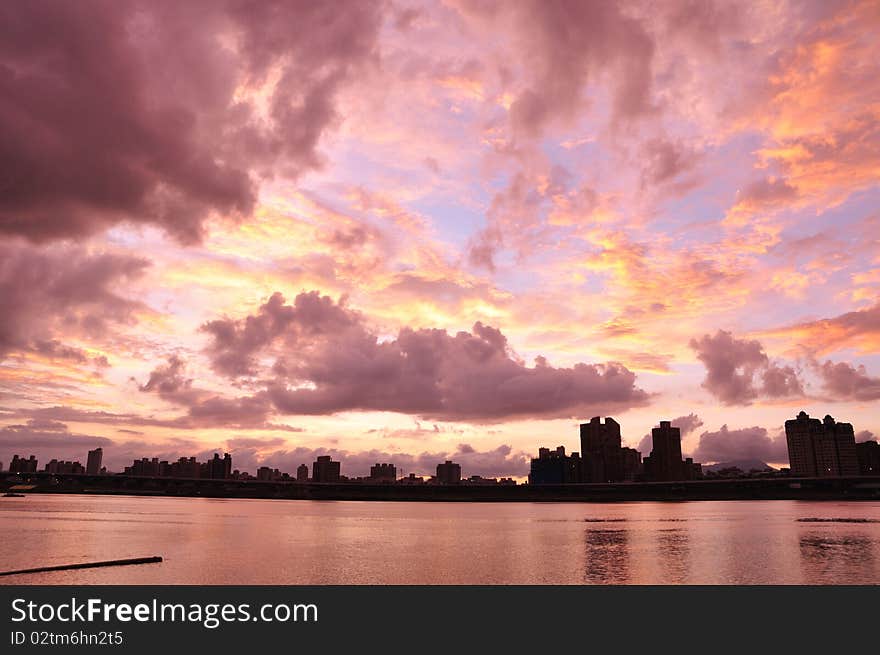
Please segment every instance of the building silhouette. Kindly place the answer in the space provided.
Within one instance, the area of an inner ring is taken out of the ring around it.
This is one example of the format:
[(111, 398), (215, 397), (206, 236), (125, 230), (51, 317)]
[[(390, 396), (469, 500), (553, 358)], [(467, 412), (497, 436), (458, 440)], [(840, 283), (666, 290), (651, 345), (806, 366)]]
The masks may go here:
[(99, 446), (98, 448), (88, 451), (86, 469), (86, 473), (90, 475), (99, 475), (102, 467), (103, 451)]
[(371, 467), (369, 478), (371, 482), (382, 483), (392, 483), (396, 482), (397, 474), (396, 468), (393, 464), (387, 463), (377, 463)]
[(457, 485), (461, 483), (461, 469), (460, 465), (449, 460), (444, 461), (446, 462), (437, 465), (436, 476), (437, 484), (444, 485)]
[(880, 443), (873, 441), (865, 441), (855, 445), (860, 475), (867, 476), (880, 476)]
[(129, 475), (137, 476), (158, 477), (161, 471), (160, 463), (157, 457), (150, 459), (145, 457), (139, 460), (134, 460), (132, 465), (129, 467), (125, 467), (124, 472)]
[(273, 469), (267, 466), (262, 466), (257, 469), (257, 481), (277, 481), (282, 478), (282, 474), (277, 468)]
[(296, 474), (296, 480), (299, 482), (307, 482), (309, 475), (309, 470), (307, 464), (302, 464), (297, 467)]
[(822, 421), (811, 417), (802, 410), (796, 418), (785, 421), (785, 429), (791, 473), (795, 476), (808, 477), (835, 477), (859, 475), (859, 462), (856, 449), (853, 426), (848, 423), (838, 423), (828, 414)]
[(197, 461), (195, 457), (180, 457), (177, 461), (170, 464), (168, 468), (168, 477), (196, 479), (201, 477), (201, 466)]
[(44, 470), (45, 472), (53, 474), (65, 475), (69, 474), (78, 475), (85, 473), (85, 469), (79, 462), (67, 461), (61, 461), (53, 459), (45, 465)]
[(680, 428), (671, 425), (671, 421), (661, 421), (658, 427), (652, 428), (652, 450), (650, 455), (644, 459), (644, 478), (650, 481), (683, 481), (696, 479), (702, 477), (702, 466), (698, 463), (694, 463), (692, 458), (682, 459)]
[(225, 453), (221, 460), (219, 453), (214, 453), (213, 458), (206, 463), (207, 473), (206, 477), (213, 479), (230, 479), (232, 471), (232, 459), (230, 453)]
[(583, 473), (581, 477), (583, 482), (607, 483), (634, 480), (639, 473), (641, 465), (641, 455), (637, 450), (622, 446), (620, 426), (612, 417), (606, 417), (604, 424), (599, 416), (592, 418), (589, 423), (580, 424), (580, 440)]
[(650, 456), (645, 459), (645, 474), (648, 479), (656, 481), (672, 481), (684, 479), (683, 466), (681, 451), (681, 441), (680, 428), (671, 426), (670, 421), (660, 421), (660, 427), (652, 429), (652, 450)]
[(340, 462), (332, 460), (330, 456), (318, 456), (312, 467), (312, 482), (336, 483), (340, 481)]
[(538, 458), (531, 460), (529, 479), (529, 484), (537, 485), (542, 484), (558, 484), (577, 483), (582, 481), (583, 465), (579, 453), (573, 452), (570, 456), (566, 456), (564, 446), (559, 446), (554, 450), (544, 447), (539, 448)]
[(9, 467), (9, 473), (34, 473), (37, 471), (38, 461), (34, 455), (32, 455), (27, 459), (14, 455)]

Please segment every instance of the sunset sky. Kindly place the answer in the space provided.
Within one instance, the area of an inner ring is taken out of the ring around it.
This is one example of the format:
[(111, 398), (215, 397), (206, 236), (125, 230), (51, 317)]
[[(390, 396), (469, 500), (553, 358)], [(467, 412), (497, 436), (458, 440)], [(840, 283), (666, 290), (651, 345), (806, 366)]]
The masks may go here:
[(595, 415), (615, 417), (633, 447), (663, 418), (683, 427), (683, 450), (705, 463), (749, 457), (787, 466), (783, 422), (801, 411), (852, 422), (860, 441), (880, 433), (880, 2), (632, 2), (447, 0), (442, 2), (124, 2), (110, 1), (0, 3), (0, 460), (6, 468), (13, 454), (85, 460), (86, 449), (101, 445), (112, 471), (143, 455), (165, 459), (227, 451), (243, 471), (265, 464), (288, 471), (324, 452), (342, 459), (342, 474), (362, 476), (375, 461), (396, 462), (399, 473), (429, 474), (445, 458), (461, 461), (463, 475), (523, 476), (539, 446), (578, 448), (576, 424)]

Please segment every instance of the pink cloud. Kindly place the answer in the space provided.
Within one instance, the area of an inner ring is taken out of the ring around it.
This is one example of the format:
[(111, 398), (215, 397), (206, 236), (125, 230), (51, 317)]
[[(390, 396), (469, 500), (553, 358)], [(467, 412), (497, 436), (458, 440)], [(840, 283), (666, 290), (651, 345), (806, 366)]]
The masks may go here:
[(693, 338), (689, 344), (706, 367), (707, 372), (703, 387), (726, 405), (747, 404), (760, 397), (770, 398), (802, 396), (804, 392), (802, 383), (797, 372), (791, 366), (781, 366), (770, 361), (759, 341), (735, 338), (730, 332), (720, 330), (713, 336), (705, 335), (698, 340)]
[(254, 314), (239, 320), (221, 319), (207, 323), (204, 329), (214, 337), (208, 348), (215, 369), (232, 377), (257, 374), (256, 355), (274, 352), (277, 357), (267, 384), (267, 394), (278, 412), (290, 414), (327, 414), (348, 410), (392, 411), (448, 420), (496, 421), (515, 416), (571, 416), (599, 406), (625, 408), (647, 403), (648, 395), (635, 385), (635, 374), (619, 364), (577, 364), (569, 368), (554, 368), (542, 358), (535, 367), (527, 367), (514, 356), (500, 330), (477, 322), (470, 333), (461, 331), (452, 336), (443, 330), (402, 328), (394, 340), (381, 341), (368, 329), (360, 315), (313, 292), (300, 294), (290, 306), (276, 293)]
[[(200, 240), (205, 218), (215, 212), (224, 215), (248, 215), (255, 206), (258, 181), (275, 169), (291, 177), (321, 164), (317, 148), (321, 135), (339, 121), (334, 104), (338, 90), (373, 55), (380, 19), (380, 3), (356, 2), (342, 12), (329, 5), (295, 1), (279, 3), (225, 2), (193, 5), (162, 2), (84, 2), (66, 5), (36, 1), (2, 8), (0, 27), (0, 164), (5, 172), (4, 192), (0, 201), (0, 232), (22, 235), (37, 241), (90, 234), (121, 221), (158, 224), (185, 244)], [(264, 106), (253, 92), (266, 88)]]

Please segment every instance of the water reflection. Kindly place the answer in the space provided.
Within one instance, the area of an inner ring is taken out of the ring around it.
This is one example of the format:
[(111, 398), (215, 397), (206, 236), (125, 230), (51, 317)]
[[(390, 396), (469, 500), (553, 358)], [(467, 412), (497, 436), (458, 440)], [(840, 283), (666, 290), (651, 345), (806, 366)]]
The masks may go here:
[(685, 529), (675, 528), (660, 529), (657, 534), (657, 543), (661, 569), (663, 576), (662, 583), (667, 584), (679, 584), (686, 583), (690, 566), (690, 551), (688, 534)]
[(586, 530), (585, 539), (586, 548), (585, 581), (590, 584), (626, 584), (629, 580), (629, 557), (628, 544), (629, 538), (627, 530), (623, 529), (590, 528)]
[(188, 499), (181, 498), (37, 495), (0, 502), (0, 533), (16, 534), (16, 539), (0, 539), (0, 570), (153, 555), (164, 556), (162, 565), (49, 573), (0, 580), (0, 584), (260, 584), (798, 584), (880, 584), (880, 502), (832, 503), (794, 501), (598, 504), (381, 503)]
[(864, 534), (852, 533), (837, 534), (818, 532), (810, 532), (802, 535), (799, 544), (802, 568), (807, 580), (819, 580), (825, 584), (863, 583), (867, 580), (864, 572), (876, 570), (872, 540)]

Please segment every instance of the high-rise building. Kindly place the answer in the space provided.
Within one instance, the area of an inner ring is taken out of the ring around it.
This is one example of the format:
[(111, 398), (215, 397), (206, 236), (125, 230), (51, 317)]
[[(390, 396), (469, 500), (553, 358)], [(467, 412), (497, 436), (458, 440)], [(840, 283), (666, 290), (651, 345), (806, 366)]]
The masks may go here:
[(298, 466), (296, 473), (296, 478), (298, 482), (308, 482), (308, 467), (305, 463)]
[(257, 481), (277, 481), (281, 479), (282, 475), (278, 468), (274, 469), (267, 466), (262, 466), (257, 469)]
[(43, 467), (45, 472), (58, 475), (67, 475), (71, 474), (78, 475), (85, 473), (85, 469), (79, 462), (67, 461), (61, 461), (53, 459)]
[(33, 473), (37, 471), (38, 461), (33, 454), (27, 459), (14, 455), (9, 468), (9, 473)]
[(615, 482), (624, 480), (624, 468), (620, 426), (612, 417), (606, 417), (604, 424), (599, 416), (592, 418), (589, 423), (580, 424), (581, 455), (584, 469), (583, 478), (585, 482)]
[(880, 443), (873, 441), (864, 441), (856, 444), (856, 453), (859, 466), (860, 475), (865, 476), (880, 476)]
[(176, 462), (169, 464), (169, 476), (179, 478), (188, 478), (192, 479), (201, 477), (201, 466), (195, 457), (182, 457)]
[(396, 467), (392, 464), (388, 463), (376, 463), (370, 470), (370, 481), (380, 483), (396, 483), (397, 473)]
[[(644, 459), (645, 478), (654, 481), (671, 481), (686, 480), (684, 462), (682, 461), (680, 428), (671, 426), (671, 421), (661, 421), (659, 427), (652, 429), (652, 450), (650, 456)], [(693, 465), (692, 461), (689, 468)]]
[(332, 460), (330, 456), (319, 456), (313, 464), (312, 471), (312, 478), (313, 482), (334, 483), (340, 481), (340, 462)]
[(103, 451), (101, 447), (96, 448), (96, 449), (88, 451), (86, 470), (87, 475), (99, 475), (102, 467)]
[(207, 477), (214, 479), (230, 479), (232, 471), (232, 459), (230, 453), (225, 453), (223, 458), (221, 459), (218, 453), (214, 453), (213, 458), (207, 462)]
[(437, 465), (436, 476), (437, 483), (443, 485), (458, 485), (461, 481), (461, 469), (460, 465), (449, 460), (444, 461), (446, 462)]
[(160, 475), (160, 463), (158, 458), (149, 459), (145, 457), (139, 460), (134, 460), (132, 466), (124, 468), (125, 474), (134, 476), (157, 477)]
[(834, 477), (859, 475), (859, 462), (857, 457), (853, 426), (848, 423), (837, 423), (829, 414), (822, 420), (811, 418), (802, 410), (796, 418), (785, 421), (785, 429), (792, 475), (806, 477)]
[(576, 483), (582, 481), (582, 464), (579, 453), (575, 452), (567, 457), (564, 446), (559, 446), (553, 451), (544, 447), (540, 448), (538, 458), (531, 460), (529, 483), (534, 485), (543, 484), (557, 484)]

